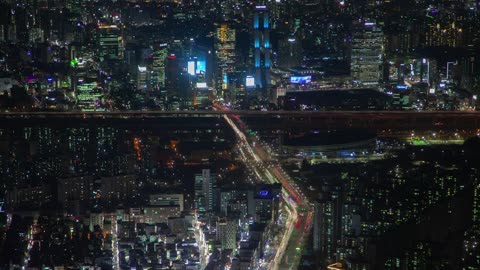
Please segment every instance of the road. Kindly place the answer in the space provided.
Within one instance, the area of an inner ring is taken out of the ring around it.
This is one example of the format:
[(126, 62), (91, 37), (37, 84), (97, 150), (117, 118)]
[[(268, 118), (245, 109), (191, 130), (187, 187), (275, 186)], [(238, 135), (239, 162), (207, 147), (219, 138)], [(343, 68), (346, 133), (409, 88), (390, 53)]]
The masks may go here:
[(295, 129), (324, 128), (328, 129), (335, 128), (367, 128), (373, 130), (406, 129), (420, 129), (427, 130), (434, 129), (447, 130), (480, 128), (480, 111), (454, 111), (450, 112), (442, 111), (314, 111), (281, 111), (225, 110), (204, 110), (170, 111), (146, 110), (144, 111), (117, 111), (95, 112), (0, 112), (0, 123), (4, 125), (19, 125), (33, 123), (37, 124), (57, 122), (62, 125), (74, 123), (75, 125), (92, 123), (96, 125), (101, 124), (111, 125), (131, 121), (145, 124), (149, 121), (170, 120), (192, 123), (196, 118), (219, 118), (229, 114), (231, 119), (240, 116), (248, 122), (251, 128), (268, 129)]
[[(290, 213), (282, 240), (277, 249), (277, 252), (273, 261), (269, 263), (269, 268), (274, 270), (279, 269), (297, 269), (300, 262), (301, 255), (306, 239), (311, 227), (310, 223), (313, 212), (309, 203), (299, 188), (283, 169), (282, 169), (278, 160), (276, 160), (272, 150), (257, 137), (251, 134), (245, 133), (245, 126), (241, 120), (235, 115), (229, 115), (225, 114), (224, 119), (234, 131), (239, 141), (239, 146), (242, 158), (247, 165), (252, 169), (257, 177), (269, 183), (281, 183), (283, 187), (282, 194)], [(217, 105), (217, 109), (226, 110), (223, 106)]]
[(296, 111), (280, 110), (264, 111), (254, 110), (166, 110), (128, 110), (122, 111), (118, 110), (108, 111), (86, 112), (78, 111), (14, 111), (10, 112), (0, 111), (0, 118), (43, 118), (47, 117), (54, 118), (121, 118), (150, 117), (177, 117), (188, 116), (207, 117), (224, 115), (255, 116), (295, 117), (300, 116), (323, 117), (379, 118), (381, 119), (410, 117), (414, 116), (420, 118), (443, 118), (480, 117), (480, 111), (310, 111), (294, 110)]

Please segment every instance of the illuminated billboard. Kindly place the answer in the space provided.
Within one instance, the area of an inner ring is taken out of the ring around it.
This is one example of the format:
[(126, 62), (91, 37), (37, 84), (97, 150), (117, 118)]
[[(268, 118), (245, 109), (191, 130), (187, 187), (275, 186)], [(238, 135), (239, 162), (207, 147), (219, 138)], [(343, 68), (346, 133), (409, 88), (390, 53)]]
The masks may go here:
[(404, 84), (398, 84), (397, 86), (396, 84), (396, 89), (399, 90), (408, 90), (408, 86)]
[(138, 66), (138, 71), (142, 73), (146, 72), (147, 71), (147, 67), (145, 66)]
[(261, 190), (259, 193), (260, 196), (263, 197), (267, 197), (268, 196), (270, 192), (267, 190)]
[(255, 87), (255, 80), (253, 76), (247, 76), (246, 79), (246, 87), (252, 88), (250, 87)]
[(197, 84), (196, 82), (196, 87), (199, 89), (204, 89), (208, 88), (207, 85), (207, 83), (205, 82), (198, 82)]
[(223, 75), (222, 86), (222, 90), (224, 90), (228, 89), (228, 78), (227, 74), (225, 74)]
[(195, 75), (195, 61), (188, 61), (187, 68), (187, 72), (191, 75)]
[(290, 82), (293, 84), (302, 84), (311, 83), (312, 76), (293, 76), (290, 78)]
[(203, 74), (206, 72), (206, 62), (202, 60), (201, 61), (194, 59), (196, 60), (189, 60), (187, 63), (187, 71), (190, 75)]
[(206, 62), (204, 61), (197, 61), (196, 64), (195, 73), (197, 74), (206, 73)]

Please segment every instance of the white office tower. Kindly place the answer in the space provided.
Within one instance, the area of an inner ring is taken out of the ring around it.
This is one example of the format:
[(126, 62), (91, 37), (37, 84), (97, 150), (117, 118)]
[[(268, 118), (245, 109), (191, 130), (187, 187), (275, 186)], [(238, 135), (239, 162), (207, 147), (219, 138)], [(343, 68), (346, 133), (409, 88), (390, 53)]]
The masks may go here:
[(375, 22), (367, 21), (355, 21), (353, 27), (351, 58), (351, 75), (355, 85), (376, 87), (378, 85), (382, 75), (382, 68), (383, 42), (384, 38), (382, 30), (378, 27)]

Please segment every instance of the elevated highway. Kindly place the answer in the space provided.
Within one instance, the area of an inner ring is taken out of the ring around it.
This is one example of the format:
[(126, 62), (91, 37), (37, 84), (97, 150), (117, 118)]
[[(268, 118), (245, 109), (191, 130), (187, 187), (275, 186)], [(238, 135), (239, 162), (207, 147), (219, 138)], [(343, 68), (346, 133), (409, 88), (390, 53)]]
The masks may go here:
[(395, 129), (465, 129), (480, 128), (480, 112), (425, 112), (403, 111), (330, 111), (326, 112), (312, 111), (215, 111), (200, 110), (196, 111), (119, 111), (97, 112), (0, 112), (0, 124), (29, 122), (38, 123), (53, 121), (80, 123), (87, 123), (92, 122), (96, 124), (133, 121), (139, 124), (158, 120), (168, 122), (168, 119), (176, 119), (175, 122), (184, 124), (200, 122), (198, 118), (220, 118), (226, 115), (236, 115), (242, 118), (250, 128), (295, 130), (302, 129), (341, 128), (365, 128), (374, 130)]

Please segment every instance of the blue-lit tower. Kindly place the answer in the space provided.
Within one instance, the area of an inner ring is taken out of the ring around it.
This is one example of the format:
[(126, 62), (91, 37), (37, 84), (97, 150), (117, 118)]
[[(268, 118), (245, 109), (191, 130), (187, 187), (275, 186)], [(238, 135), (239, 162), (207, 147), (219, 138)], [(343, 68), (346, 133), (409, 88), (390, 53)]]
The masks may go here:
[(269, 13), (267, 7), (263, 5), (255, 6), (253, 27), (254, 37), (254, 56), (255, 78), (255, 84), (262, 89), (267, 88), (270, 83), (271, 55), (270, 33), (270, 28)]

